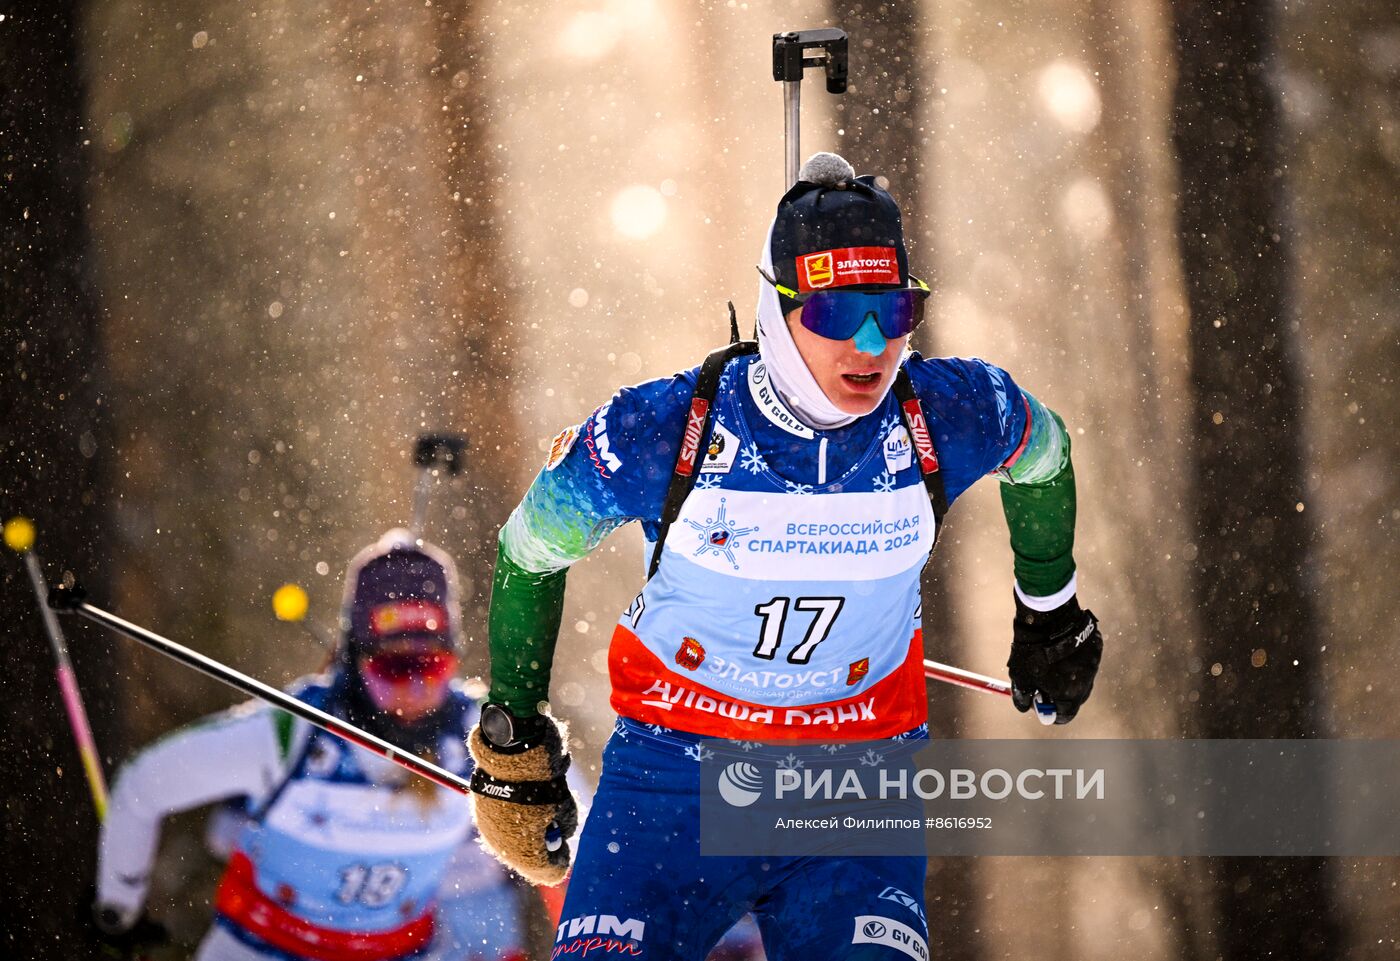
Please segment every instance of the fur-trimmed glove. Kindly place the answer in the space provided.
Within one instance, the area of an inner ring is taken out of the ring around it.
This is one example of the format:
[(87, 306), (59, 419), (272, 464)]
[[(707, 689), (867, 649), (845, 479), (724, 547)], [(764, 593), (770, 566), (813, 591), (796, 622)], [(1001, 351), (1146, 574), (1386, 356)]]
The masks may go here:
[(471, 780), (474, 819), (486, 846), (503, 864), (534, 884), (555, 885), (566, 878), (570, 864), (568, 840), (578, 829), (577, 806), (565, 780), (570, 758), (566, 750), (567, 736), (564, 726), (545, 714), (518, 720), (500, 705), (488, 705), (483, 712), (483, 721), (471, 732), (468, 744), (476, 766)]

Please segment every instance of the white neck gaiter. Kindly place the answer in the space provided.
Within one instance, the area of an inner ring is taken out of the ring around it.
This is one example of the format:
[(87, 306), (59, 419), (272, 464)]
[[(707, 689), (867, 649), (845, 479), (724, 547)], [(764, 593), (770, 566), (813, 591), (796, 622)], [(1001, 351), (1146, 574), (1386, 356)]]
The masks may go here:
[[(778, 294), (771, 283), (760, 277), (757, 305), (758, 337), (761, 355), (777, 392), (802, 422), (816, 429), (833, 429), (853, 422), (859, 417), (840, 410), (826, 396), (815, 380), (797, 348), (782, 312)], [(776, 276), (771, 259), (771, 241), (772, 227), (771, 223), (761, 255), (761, 267), (770, 276)]]

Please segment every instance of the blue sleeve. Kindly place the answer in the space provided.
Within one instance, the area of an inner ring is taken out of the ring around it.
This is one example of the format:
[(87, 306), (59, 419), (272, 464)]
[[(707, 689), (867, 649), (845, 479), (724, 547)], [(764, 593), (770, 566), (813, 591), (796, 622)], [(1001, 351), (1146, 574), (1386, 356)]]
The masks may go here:
[(1027, 434), (1027, 423), (1032, 411), (1030, 395), (1021, 390), (1005, 371), (978, 358), (924, 358), (914, 353), (907, 365), (914, 388), (932, 428), (949, 504), (977, 480), (1016, 460)]
[(586, 556), (613, 530), (633, 519), (654, 526), (663, 504), (695, 382), (696, 370), (622, 389), (575, 428), (567, 428), (553, 439), (546, 463), (501, 531), (501, 549), (516, 566), (533, 574), (559, 570)]

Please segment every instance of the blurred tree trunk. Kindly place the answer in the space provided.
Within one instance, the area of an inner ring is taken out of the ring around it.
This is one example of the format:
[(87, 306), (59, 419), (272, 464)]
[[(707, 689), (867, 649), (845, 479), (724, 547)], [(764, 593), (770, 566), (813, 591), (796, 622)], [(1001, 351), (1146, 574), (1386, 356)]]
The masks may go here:
[(488, 68), (478, 0), (449, 0), (437, 3), (437, 42), (442, 52), (440, 63), (431, 71), (440, 99), (442, 205), (449, 232), (444, 238), (442, 312), (448, 324), (446, 340), (457, 370), (440, 370), (429, 383), (438, 393), (427, 400), (447, 422), (469, 435), (465, 498), (451, 509), (450, 544), (462, 573), (469, 670), (483, 672), (487, 663), (485, 626), (498, 532), (513, 507), (521, 468), (537, 463), (535, 443), (522, 444), (518, 413), (501, 399), (512, 388), (519, 364), (519, 343), (528, 319), (516, 315), (514, 292), (523, 280), (512, 267), (503, 224), (509, 212), (507, 179), (501, 166), (492, 159), (489, 141), (493, 108), (482, 80)]
[[(838, 126), (844, 130), (840, 150), (860, 174), (876, 173), (901, 206), (912, 271), (927, 273), (936, 261), (935, 238), (921, 227), (934, 222), (922, 181), (931, 138), (923, 94), (932, 78), (924, 76), (921, 67), (932, 27), (916, 3), (831, 0), (832, 22), (850, 33), (850, 83), (847, 95), (836, 99)], [(976, 913), (975, 862), (971, 858), (931, 857), (925, 888), (930, 930), (930, 956), (941, 961), (972, 961), (983, 954)], [(947, 537), (926, 569), (923, 581), (923, 627), (928, 652), (938, 660), (960, 662), (950, 591), (957, 567), (955, 544)], [(957, 708), (964, 695), (934, 683), (929, 693), (930, 736), (948, 738), (961, 736), (966, 730)], [(930, 356), (939, 352), (930, 324), (915, 335), (916, 346)]]
[[(1263, 1), (1220, 6), (1189, 0), (1174, 4), (1178, 64), (1174, 135), (1181, 170), (1179, 233), (1190, 308), (1197, 558), (1194, 589), (1202, 625), (1201, 655), (1207, 665), (1194, 719), (1197, 737), (1309, 738), (1320, 734), (1317, 680), (1320, 642), (1309, 567), (1314, 535), (1303, 486), (1300, 383), (1294, 356), (1297, 326), (1291, 293), (1290, 226), (1286, 221), (1278, 107), (1269, 83), (1275, 25), (1271, 6)], [(1320, 859), (1220, 859), (1214, 866), (1217, 944), (1225, 959), (1332, 957), (1339, 932), (1327, 863)]]
[[(3, 319), (3, 365), (0, 369), (0, 514), (33, 518), (48, 580), (60, 578), (65, 569), (78, 573), (95, 595), (104, 592), (109, 528), (100, 476), (99, 439), (103, 439), (98, 317), (87, 279), (84, 136), (80, 124), (84, 79), (75, 41), (76, 2), (53, 2), (17, 12), (7, 3), (0, 10), (0, 212), (3, 216), (0, 262), (0, 315)], [(0, 956), (38, 959), (87, 957), (97, 950), (78, 916), (88, 907), (82, 891), (93, 881), (97, 819), (55, 684), (53, 662), (29, 580), (17, 555), (6, 551), (0, 566), (0, 651), (6, 694), (0, 701), (0, 781), (5, 795), (0, 825), (0, 862), (5, 868), (6, 894), (0, 929)], [(111, 679), (116, 673), (112, 640), (96, 631), (66, 621), (79, 679), (99, 744), (110, 756), (118, 733)]]
[[(1111, 638), (1124, 640), (1111, 648), (1114, 680), (1093, 695), (1113, 705), (1123, 737), (1181, 738), (1188, 693), (1198, 685), (1199, 666), (1191, 674), (1190, 646), (1198, 633), (1187, 567), (1162, 558), (1183, 558), (1193, 538), (1178, 509), (1190, 487), (1181, 465), (1189, 457), (1185, 304), (1176, 237), (1175, 157), (1165, 137), (1171, 122), (1172, 25), (1168, 8), (1136, 0), (1090, 0), (1086, 19), (1086, 54), (1094, 67), (1103, 105), (1095, 172), (1111, 203), (1113, 215), (1106, 254), (1120, 280), (1115, 315), (1101, 320), (1117, 329), (1111, 351), (1092, 358), (1097, 406), (1114, 408), (1115, 432), (1096, 441), (1113, 452), (1093, 475), (1096, 486), (1113, 491), (1135, 491), (1131, 498), (1119, 498), (1110, 516), (1100, 518), (1114, 543), (1136, 547), (1149, 542), (1153, 550), (1127, 549), (1114, 558), (1113, 568), (1130, 586), (1130, 603), (1113, 606)], [(1179, 961), (1214, 957), (1201, 933), (1212, 917), (1199, 859), (1132, 859), (1128, 861), (1159, 898), (1156, 917), (1168, 939), (1164, 955)], [(1099, 559), (1094, 572), (1096, 581), (1110, 574)]]
[[(1296, 146), (1290, 157), (1299, 233), (1298, 283), (1308, 375), (1308, 511), (1319, 531), (1318, 578), (1323, 595), (1328, 657), (1323, 666), (1328, 711), (1342, 735), (1358, 738), (1400, 737), (1400, 718), (1394, 710), (1395, 625), (1400, 622), (1400, 596), (1392, 587), (1400, 559), (1396, 504), (1400, 502), (1400, 433), (1396, 429), (1397, 398), (1394, 372), (1400, 368), (1400, 317), (1394, 307), (1400, 284), (1400, 7), (1392, 0), (1338, 0), (1332, 3), (1283, 6), (1280, 48), (1287, 128)], [(1381, 956), (1400, 939), (1400, 861), (1391, 857), (1334, 860), (1349, 937), (1336, 953), (1353, 958)]]
[[(88, 6), (85, 25), (94, 82), (88, 106), (97, 144), (92, 219), (121, 411), (115, 478), (121, 497), (122, 568), (112, 599), (125, 614), (277, 684), (322, 667), (326, 654), (306, 631), (273, 619), (268, 598), (286, 580), (307, 586), (313, 623), (335, 635), (347, 559), (388, 529), (410, 523), (415, 472), (409, 457), (419, 432), (464, 431), (472, 438), (466, 477), (435, 492), (423, 534), (460, 560), (466, 631), (479, 640), (496, 530), (509, 507), (499, 490), (518, 465), (513, 408), (498, 401), (515, 360), (505, 307), (515, 283), (500, 252), (499, 164), (482, 154), (491, 119), (476, 33), (481, 19), (476, 3), (363, 5), (329, 12), (318, 4), (105, 0)], [(181, 667), (138, 655), (129, 695), (145, 737), (229, 704), (232, 694)], [(187, 822), (171, 822), (163, 840), (152, 901), (187, 942), (206, 929), (209, 857)], [(479, 668), (485, 645), (468, 643), (467, 669)]]

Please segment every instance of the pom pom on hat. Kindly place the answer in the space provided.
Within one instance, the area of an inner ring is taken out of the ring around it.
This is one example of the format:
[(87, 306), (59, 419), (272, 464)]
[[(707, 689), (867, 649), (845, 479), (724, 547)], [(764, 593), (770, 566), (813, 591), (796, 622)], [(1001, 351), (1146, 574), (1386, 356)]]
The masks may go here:
[(798, 180), (827, 187), (832, 187), (854, 179), (855, 171), (850, 163), (838, 155), (828, 152), (818, 152), (811, 155), (801, 167), (798, 174)]
[[(799, 178), (780, 199), (769, 237), (769, 258), (777, 284), (792, 291), (808, 291), (829, 287), (845, 287), (860, 290), (892, 289), (909, 285), (908, 263), (899, 206), (873, 175), (855, 176), (852, 165), (836, 154), (821, 151), (810, 156), (799, 172)], [(779, 291), (779, 305), (784, 316), (799, 307), (799, 301)], [(877, 267), (838, 269), (837, 258), (845, 262), (872, 261)], [(806, 268), (816, 263), (819, 273), (815, 283)]]

